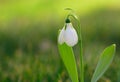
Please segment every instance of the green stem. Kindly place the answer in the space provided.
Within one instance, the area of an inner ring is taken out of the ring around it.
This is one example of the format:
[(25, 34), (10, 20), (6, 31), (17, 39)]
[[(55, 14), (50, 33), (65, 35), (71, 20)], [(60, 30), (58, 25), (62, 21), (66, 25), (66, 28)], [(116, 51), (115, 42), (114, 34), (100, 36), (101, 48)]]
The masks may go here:
[(79, 35), (80, 41), (79, 39), (80, 49), (80, 69), (81, 75), (80, 73), (81, 77), (80, 75), (81, 79), (81, 82), (84, 82), (84, 68), (83, 57), (83, 53), (82, 40), (81, 30), (80, 25), (78, 20), (79, 33)]
[(80, 78), (81, 82), (84, 82), (84, 68), (83, 55), (83, 50), (82, 41), (82, 37), (81, 30), (80, 23), (76, 16), (73, 15), (75, 14), (70, 14), (66, 17), (69, 18), (71, 16), (77, 21), (78, 25), (78, 30), (79, 28), (78, 33), (79, 38), (80, 52)]

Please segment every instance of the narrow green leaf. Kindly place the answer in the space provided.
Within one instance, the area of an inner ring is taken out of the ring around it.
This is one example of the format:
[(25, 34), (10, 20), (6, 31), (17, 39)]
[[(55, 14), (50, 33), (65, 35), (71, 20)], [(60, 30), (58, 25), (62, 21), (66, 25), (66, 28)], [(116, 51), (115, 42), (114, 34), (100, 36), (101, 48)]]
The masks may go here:
[(115, 53), (116, 47), (116, 45), (114, 44), (110, 46), (105, 49), (101, 55), (96, 68), (92, 78), (91, 81), (92, 82), (97, 82), (97, 81), (104, 73), (105, 72), (112, 61)]
[(60, 54), (61, 57), (67, 70), (70, 77), (72, 81), (73, 82), (79, 82), (78, 79), (77, 68), (74, 55), (72, 48), (68, 46), (64, 43), (65, 44), (60, 45), (59, 43), (58, 46)]

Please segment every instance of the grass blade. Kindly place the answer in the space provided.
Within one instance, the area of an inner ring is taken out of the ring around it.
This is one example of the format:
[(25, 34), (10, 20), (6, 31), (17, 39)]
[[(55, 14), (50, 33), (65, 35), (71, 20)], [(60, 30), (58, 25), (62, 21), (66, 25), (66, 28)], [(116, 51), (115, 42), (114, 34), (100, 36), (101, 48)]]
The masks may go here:
[(105, 49), (101, 55), (99, 60), (95, 71), (91, 80), (91, 82), (97, 82), (97, 81), (104, 73), (107, 69), (113, 59), (115, 53), (116, 45), (114, 44), (110, 46)]
[(70, 77), (72, 81), (73, 82), (79, 82), (78, 79), (77, 68), (74, 55), (72, 48), (68, 46), (64, 43), (65, 44), (60, 45), (59, 43), (58, 46), (60, 54), (61, 57), (67, 70)]

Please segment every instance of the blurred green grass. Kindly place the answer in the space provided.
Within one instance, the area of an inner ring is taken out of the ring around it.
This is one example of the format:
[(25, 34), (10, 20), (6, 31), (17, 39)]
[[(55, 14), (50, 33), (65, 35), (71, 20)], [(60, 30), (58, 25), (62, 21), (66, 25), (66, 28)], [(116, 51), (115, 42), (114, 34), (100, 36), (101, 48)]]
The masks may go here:
[[(59, 56), (59, 54), (57, 50), (57, 37), (58, 29), (62, 28), (64, 24), (64, 19), (66, 15), (68, 12), (63, 10), (65, 9), (63, 8), (69, 7), (74, 9), (79, 17), (81, 24), (84, 44), (84, 48), (85, 70), (85, 82), (89, 82), (91, 78), (98, 60), (99, 55), (102, 50), (107, 46), (113, 43), (117, 43), (117, 53), (115, 57), (113, 62), (108, 70), (105, 74), (99, 81), (100, 82), (119, 82), (120, 72), (120, 67), (119, 63), (120, 55), (120, 45), (119, 47), (120, 41), (120, 37), (119, 39), (120, 33), (120, 7), (119, 5), (120, 1), (118, 0), (85, 0), (77, 1), (79, 0), (73, 1), (63, 0), (59, 1), (53, 0), (17, 0), (19, 1), (11, 0), (6, 0), (4, 1), (0, 1), (0, 82), (70, 82), (70, 78), (69, 78), (65, 68)], [(77, 49), (77, 45), (74, 49), (76, 54), (77, 62), (79, 61), (77, 53), (78, 53)], [(77, 63), (78, 65), (78, 69), (79, 67), (79, 63)], [(75, 22), (74, 25), (75, 27)]]

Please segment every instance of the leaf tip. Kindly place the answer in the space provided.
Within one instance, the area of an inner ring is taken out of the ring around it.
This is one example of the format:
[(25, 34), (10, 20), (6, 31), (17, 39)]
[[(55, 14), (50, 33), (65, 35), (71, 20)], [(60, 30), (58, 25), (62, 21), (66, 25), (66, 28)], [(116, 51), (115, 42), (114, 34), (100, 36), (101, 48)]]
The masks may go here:
[(113, 47), (116, 51), (116, 44), (112, 44)]
[(113, 44), (114, 47), (116, 47), (116, 44)]

